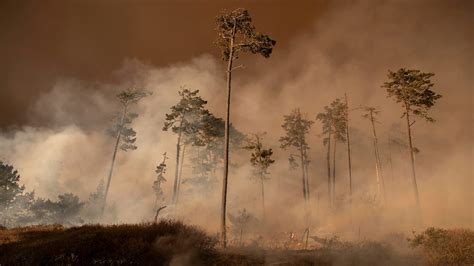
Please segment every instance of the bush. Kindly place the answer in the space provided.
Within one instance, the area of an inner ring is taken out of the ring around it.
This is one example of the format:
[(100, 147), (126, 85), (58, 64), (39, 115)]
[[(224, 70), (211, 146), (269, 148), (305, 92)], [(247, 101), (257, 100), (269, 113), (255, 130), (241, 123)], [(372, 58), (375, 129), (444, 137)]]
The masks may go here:
[(122, 225), (103, 226), (99, 225), (90, 225), (69, 228), (57, 227), (32, 227), (7, 230), (0, 232), (0, 239), (5, 239), (4, 244), (0, 244), (0, 265), (84, 265), (99, 264), (114, 265), (118, 264), (155, 265), (169, 264), (173, 257), (183, 256), (192, 253), (195, 261), (204, 262), (213, 257), (216, 241), (201, 231), (191, 226), (186, 226), (179, 222), (164, 221), (156, 224)]
[(335, 238), (329, 240), (321, 250), (321, 258), (325, 258), (332, 265), (419, 265), (419, 260), (417, 257), (397, 251), (391, 244), (384, 242), (367, 241), (355, 242), (356, 243), (341, 241)]
[(451, 230), (435, 228), (430, 228), (419, 234), (414, 233), (413, 239), (408, 239), (412, 247), (421, 247), (424, 256), (428, 263), (435, 265), (459, 265), (474, 264), (474, 233), (472, 230), (464, 229), (451, 229)]
[(320, 248), (308, 250), (272, 249), (260, 249), (252, 246), (236, 247), (221, 250), (216, 247), (218, 241), (197, 228), (173, 221), (163, 221), (157, 224), (119, 225), (89, 225), (67, 228), (60, 225), (34, 226), (0, 230), (0, 265), (91, 265), (95, 264), (116, 265), (122, 264), (127, 265), (271, 265), (275, 264), (284, 265), (420, 265), (424, 261), (419, 254), (424, 254), (428, 263), (438, 265), (453, 265), (472, 264), (474, 251), (474, 233), (469, 230), (447, 230), (431, 228), (420, 234), (415, 234), (409, 243), (414, 247), (421, 247), (423, 252), (401, 252), (396, 250), (393, 245), (383, 242), (366, 241), (353, 243), (333, 238), (327, 239)]

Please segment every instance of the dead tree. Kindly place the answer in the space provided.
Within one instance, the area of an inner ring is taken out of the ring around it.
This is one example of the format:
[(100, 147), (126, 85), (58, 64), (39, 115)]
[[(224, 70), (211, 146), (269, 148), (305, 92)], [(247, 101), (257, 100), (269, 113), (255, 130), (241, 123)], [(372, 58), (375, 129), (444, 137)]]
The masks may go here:
[(163, 207), (159, 207), (156, 212), (154, 219), (154, 223), (156, 224), (158, 220), (158, 217), (161, 210), (167, 207), (168, 206), (161, 206)]
[(386, 199), (385, 185), (382, 168), (379, 149), (378, 144), (378, 140), (376, 132), (375, 124), (377, 121), (375, 117), (380, 111), (374, 107), (365, 107), (364, 109), (366, 113), (362, 116), (369, 120), (371, 124), (373, 135), (374, 154), (375, 158), (376, 177), (377, 185), (377, 191), (378, 197), (382, 199), (384, 203)]

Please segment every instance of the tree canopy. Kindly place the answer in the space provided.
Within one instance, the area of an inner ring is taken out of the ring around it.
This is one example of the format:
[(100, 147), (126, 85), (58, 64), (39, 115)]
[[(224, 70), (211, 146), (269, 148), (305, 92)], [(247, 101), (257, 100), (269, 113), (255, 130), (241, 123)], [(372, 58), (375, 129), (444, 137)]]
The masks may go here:
[(253, 134), (252, 137), (247, 138), (246, 144), (243, 148), (251, 151), (251, 155), (250, 160), (251, 164), (256, 168), (256, 173), (259, 178), (265, 179), (268, 174), (268, 168), (276, 161), (272, 159), (273, 151), (271, 148), (265, 148), (262, 142), (263, 134)]
[[(346, 142), (346, 132), (347, 128), (346, 126), (347, 120), (346, 116), (347, 108), (346, 104), (341, 101), (341, 99), (337, 98), (328, 106), (325, 106), (323, 112), (317, 114), (316, 119), (321, 121), (322, 125), (322, 134), (332, 134), (339, 141)], [(329, 142), (327, 136), (322, 140), (325, 145)]]
[(430, 89), (435, 85), (431, 82), (431, 78), (435, 75), (432, 73), (425, 73), (418, 70), (412, 70), (401, 68), (395, 72), (389, 70), (388, 77), (390, 81), (384, 83), (381, 87), (386, 88), (389, 97), (394, 98), (397, 103), (402, 103), (405, 108), (402, 118), (408, 112), (409, 112), (430, 122), (434, 122), (434, 119), (428, 115), (428, 111), (442, 96)]
[(285, 130), (285, 136), (281, 137), (279, 141), (281, 142), (281, 148), (285, 149), (291, 147), (306, 149), (310, 149), (306, 140), (306, 134), (308, 134), (311, 127), (314, 122), (304, 118), (299, 109), (295, 109), (288, 115), (284, 115), (284, 122), (281, 127)]
[[(267, 35), (262, 34), (256, 31), (254, 26), (252, 24), (252, 19), (249, 13), (246, 9), (239, 8), (232, 11), (221, 14), (216, 19), (218, 38), (216, 41), (216, 45), (221, 48), (222, 55), (222, 59), (226, 61), (230, 59), (237, 59), (240, 53), (245, 52), (250, 52), (254, 54), (259, 54), (265, 57), (269, 57), (276, 43), (276, 41), (272, 39)], [(232, 58), (230, 58), (231, 51), (232, 49)]]
[(170, 129), (175, 133), (182, 134), (187, 138), (185, 140), (186, 144), (190, 143), (198, 146), (202, 145), (202, 141), (199, 137), (199, 131), (203, 129), (203, 119), (208, 116), (209, 112), (204, 106), (208, 103), (199, 94), (199, 90), (190, 90), (185, 88), (178, 92), (181, 98), (178, 103), (170, 108), (171, 112), (166, 115), (163, 130), (166, 131)]
[(17, 197), (23, 194), (25, 187), (19, 184), (20, 176), (17, 170), (14, 169), (12, 165), (5, 164), (4, 162), (0, 161), (0, 210), (6, 208), (14, 202)]

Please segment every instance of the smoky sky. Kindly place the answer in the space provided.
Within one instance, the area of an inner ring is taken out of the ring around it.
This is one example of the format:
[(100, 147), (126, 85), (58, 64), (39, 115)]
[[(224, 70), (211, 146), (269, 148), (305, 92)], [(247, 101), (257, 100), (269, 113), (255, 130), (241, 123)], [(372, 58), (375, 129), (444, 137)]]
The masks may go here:
[(213, 44), (215, 37), (214, 17), (222, 10), (243, 7), (249, 9), (254, 18), (255, 24), (278, 41), (278, 48), (283, 49), (289, 45), (295, 36), (303, 34), (310, 29), (320, 14), (329, 8), (326, 0), (310, 1), (291, 1), (287, 0), (267, 1), (225, 1), (219, 0), (173, 1), (164, 0), (150, 1), (130, 1), (126, 0), (112, 1), (97, 0), (69, 1), (6, 1), (0, 2), (0, 56), (3, 62), (0, 66), (0, 129), (27, 124), (41, 125), (44, 121), (28, 121), (27, 110), (42, 93), (49, 91), (58, 79), (72, 77), (83, 80), (94, 80), (103, 81), (113, 78), (111, 74), (114, 70), (118, 69), (126, 58), (133, 58), (160, 67), (187, 60), (201, 54), (208, 53), (218, 56), (218, 51)]
[[(421, 151), (416, 157), (421, 197), (429, 221), (451, 226), (472, 225), (472, 189), (472, 134), (473, 1), (401, 0), (361, 1), (205, 1), (164, 1), (84, 0), (80, 1), (2, 1), (0, 5), (0, 54), (3, 61), (0, 67), (0, 158), (17, 167), (27, 188), (42, 197), (54, 198), (63, 191), (71, 191), (85, 199), (108, 171), (112, 142), (104, 133), (111, 116), (117, 109), (114, 93), (136, 82), (154, 93), (134, 107), (140, 115), (133, 126), (138, 133), (137, 150), (132, 153), (120, 153), (111, 191), (111, 199), (121, 203), (123, 221), (139, 221), (149, 216), (153, 197), (150, 187), (155, 177), (154, 170), (163, 153), (174, 151), (176, 138), (172, 133), (161, 131), (164, 115), (178, 99), (177, 92), (182, 84), (198, 90), (208, 102), (209, 110), (223, 118), (225, 93), (225, 67), (213, 42), (215, 38), (214, 19), (221, 9), (248, 8), (258, 29), (278, 40), (270, 59), (254, 56), (244, 56), (237, 61), (245, 68), (236, 70), (233, 80), (231, 123), (244, 133), (266, 130), (265, 143), (275, 150), (275, 161), (267, 196), (276, 200), (274, 214), (279, 214), (278, 207), (292, 202), (295, 218), (301, 209), (299, 179), (288, 169), (287, 160), (290, 151), (278, 149), (278, 139), (283, 133), (281, 126), (282, 117), (297, 107), (311, 120), (333, 100), (347, 93), (350, 103), (351, 147), (353, 154), (354, 193), (371, 193), (374, 177), (371, 131), (368, 122), (361, 117), (360, 104), (382, 108), (377, 127), (383, 148), (384, 168), (389, 174), (388, 155), (394, 154), (394, 170), (391, 174), (393, 204), (400, 208), (392, 212), (394, 227), (398, 226), (400, 213), (412, 205), (405, 148), (391, 151), (387, 144), (389, 136), (404, 135), (401, 109), (380, 86), (386, 79), (387, 70), (405, 67), (434, 73), (434, 90), (443, 95), (430, 112), (437, 121), (430, 124), (420, 120), (415, 124), (414, 141)], [(314, 198), (325, 195), (325, 148), (321, 140), (321, 124), (317, 121), (308, 136), (310, 147), (310, 184)], [(255, 194), (249, 190), (247, 157), (236, 149), (234, 158), (241, 161), (230, 177), (229, 210), (254, 206)], [(205, 215), (186, 214), (207, 227), (210, 217), (218, 217), (220, 191), (215, 190)], [(345, 194), (345, 152), (341, 147), (338, 151), (338, 193)], [(191, 193), (188, 209), (200, 213), (204, 196)], [(184, 163), (184, 173), (190, 175), (192, 166)], [(166, 194), (170, 191), (172, 182), (166, 182)], [(286, 191), (278, 191), (280, 179)], [(170, 164), (169, 174), (175, 170)]]

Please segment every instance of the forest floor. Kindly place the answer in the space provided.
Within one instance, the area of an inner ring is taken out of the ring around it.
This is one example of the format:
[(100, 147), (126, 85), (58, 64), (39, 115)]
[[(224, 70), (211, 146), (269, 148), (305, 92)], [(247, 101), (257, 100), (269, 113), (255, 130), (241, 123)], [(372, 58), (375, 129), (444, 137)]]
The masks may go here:
[(96, 264), (109, 265), (420, 265), (424, 263), (421, 254), (416, 252), (402, 253), (395, 248), (387, 244), (378, 242), (370, 242), (352, 243), (333, 241), (317, 249), (303, 250), (281, 249), (264, 249), (256, 246), (238, 247), (231, 247), (224, 250), (219, 247), (217, 240), (195, 227), (186, 225), (175, 221), (162, 221), (156, 224), (116, 225), (87, 225), (76, 227), (65, 228), (59, 225), (45, 226), (37, 226), (9, 229), (0, 229), (0, 265), (92, 265)]

